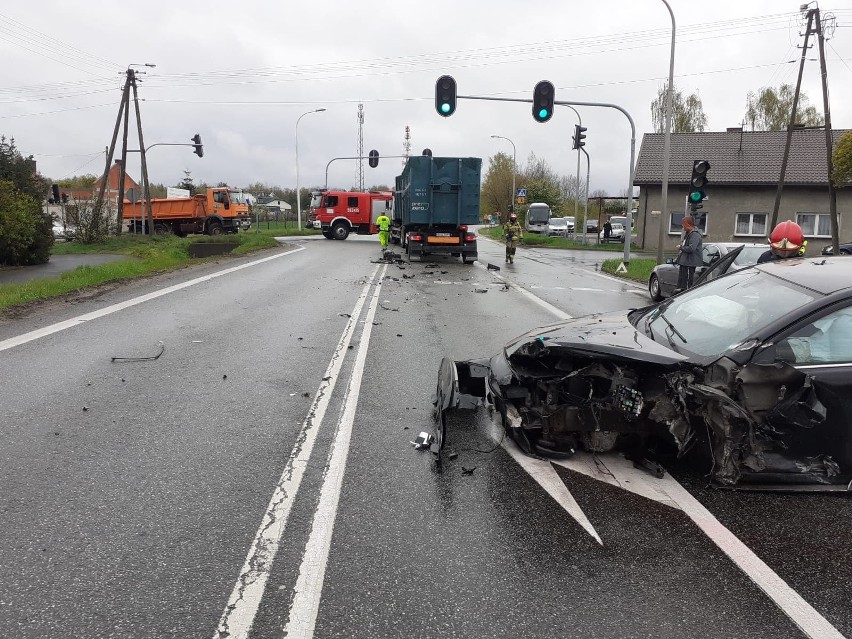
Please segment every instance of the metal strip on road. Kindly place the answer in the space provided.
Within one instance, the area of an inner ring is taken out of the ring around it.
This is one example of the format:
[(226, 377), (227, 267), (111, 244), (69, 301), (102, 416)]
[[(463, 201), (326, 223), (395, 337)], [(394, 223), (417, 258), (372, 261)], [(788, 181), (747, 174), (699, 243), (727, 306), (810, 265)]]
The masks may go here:
[(286, 256), (304, 250), (306, 247), (299, 247), (282, 253), (233, 267), (175, 285), (85, 314), (26, 333), (16, 337), (0, 341), (0, 351), (7, 350), (35, 340), (117, 312), (131, 307), (216, 278), (236, 272), (249, 267)]
[[(307, 416), (296, 438), (296, 442), (274, 491), (259, 528), (214, 635), (214, 639), (245, 639), (251, 630), (279, 545), (281, 537), (303, 477), (333, 392), (345, 359), (351, 339), (370, 289), (375, 279), (380, 266), (376, 266), (362, 290), (334, 352)], [(369, 317), (364, 329), (373, 327)]]
[(384, 275), (387, 269), (387, 264), (383, 270), (368, 309), (353, 369), (344, 399), (344, 409), (339, 421), (336, 435), (326, 463), (319, 502), (313, 519), (311, 532), (300, 567), (284, 636), (297, 639), (309, 639), (313, 636), (324, 580), (331, 541), (344, 475), (370, 338)]

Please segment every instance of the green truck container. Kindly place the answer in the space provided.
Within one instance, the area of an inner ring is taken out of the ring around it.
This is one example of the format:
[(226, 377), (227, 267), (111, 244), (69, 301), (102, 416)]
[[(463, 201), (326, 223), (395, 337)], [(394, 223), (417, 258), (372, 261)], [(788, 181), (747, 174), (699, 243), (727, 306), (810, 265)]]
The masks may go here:
[(401, 175), (397, 176), (395, 184), (393, 224), (391, 230), (391, 241), (402, 244), (410, 260), (428, 255), (447, 255), (461, 258), (465, 264), (472, 264), (477, 258), (476, 234), (468, 228), (479, 223), (481, 158), (413, 156), (408, 161)]

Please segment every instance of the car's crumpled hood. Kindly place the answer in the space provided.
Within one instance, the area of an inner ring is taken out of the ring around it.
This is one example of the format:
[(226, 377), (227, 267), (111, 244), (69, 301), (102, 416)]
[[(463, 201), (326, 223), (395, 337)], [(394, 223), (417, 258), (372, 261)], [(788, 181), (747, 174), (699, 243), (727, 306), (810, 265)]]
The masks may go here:
[(688, 361), (688, 357), (678, 353), (667, 346), (656, 342), (630, 324), (624, 311), (593, 315), (563, 321), (528, 332), (509, 342), (505, 347), (505, 354), (510, 360), (514, 354), (531, 354), (544, 348), (579, 352), (587, 355), (596, 353), (607, 356), (665, 365), (674, 365)]

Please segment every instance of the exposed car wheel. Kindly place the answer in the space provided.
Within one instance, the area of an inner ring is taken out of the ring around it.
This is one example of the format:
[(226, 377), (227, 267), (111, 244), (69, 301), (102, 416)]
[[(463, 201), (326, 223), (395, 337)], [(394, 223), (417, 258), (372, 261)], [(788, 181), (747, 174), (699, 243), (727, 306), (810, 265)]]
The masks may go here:
[(649, 280), (649, 290), (650, 296), (653, 301), (657, 302), (663, 299), (663, 297), (661, 293), (659, 280), (656, 274), (652, 274)]
[(222, 226), (218, 223), (211, 223), (208, 227), (208, 235), (221, 235), (223, 232)]
[(348, 237), (349, 233), (349, 228), (344, 222), (335, 223), (331, 229), (331, 234), (333, 239), (338, 240), (344, 240)]

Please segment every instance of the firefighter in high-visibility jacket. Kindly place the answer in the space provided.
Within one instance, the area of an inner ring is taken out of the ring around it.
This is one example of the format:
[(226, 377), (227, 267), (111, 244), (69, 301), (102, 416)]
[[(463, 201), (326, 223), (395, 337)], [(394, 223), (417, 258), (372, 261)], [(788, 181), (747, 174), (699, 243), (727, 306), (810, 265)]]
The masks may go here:
[(388, 248), (391, 221), (389, 217), (383, 214), (376, 219), (376, 224), (379, 229), (379, 237), (381, 248), (383, 251)]
[(513, 263), (517, 245), (518, 242), (522, 241), (523, 237), (522, 229), (517, 220), (517, 215), (514, 213), (510, 213), (508, 222), (504, 226), (503, 230), (506, 246), (506, 263)]

